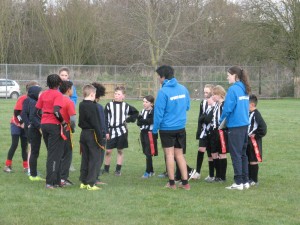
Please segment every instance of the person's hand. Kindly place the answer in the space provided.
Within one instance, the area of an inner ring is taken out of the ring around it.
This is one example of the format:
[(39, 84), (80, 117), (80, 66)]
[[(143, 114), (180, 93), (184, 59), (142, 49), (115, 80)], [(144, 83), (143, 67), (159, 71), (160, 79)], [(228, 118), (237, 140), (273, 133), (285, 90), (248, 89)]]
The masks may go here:
[(106, 139), (109, 140), (110, 140), (110, 135), (108, 134), (106, 134)]
[(158, 134), (156, 133), (155, 135), (153, 132), (152, 136), (153, 134), (153, 139), (157, 139), (156, 140), (158, 139)]

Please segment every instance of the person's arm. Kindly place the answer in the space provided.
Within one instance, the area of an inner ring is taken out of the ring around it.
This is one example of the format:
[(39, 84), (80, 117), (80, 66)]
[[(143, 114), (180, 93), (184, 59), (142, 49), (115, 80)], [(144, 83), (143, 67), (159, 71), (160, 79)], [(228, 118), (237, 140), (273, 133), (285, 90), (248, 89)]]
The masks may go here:
[(74, 133), (75, 132), (76, 124), (76, 115), (72, 115), (71, 117), (70, 115), (70, 124), (71, 132)]
[(159, 91), (157, 96), (154, 108), (154, 120), (152, 133), (155, 134), (157, 134), (160, 127), (161, 122), (163, 118), (163, 114), (164, 116), (167, 100), (167, 96), (161, 91)]
[(21, 116), (21, 110), (14, 110), (14, 115), (17, 120), (16, 122), (20, 123), (18, 124), (23, 124), (23, 120)]
[(29, 113), (29, 119), (33, 127), (37, 129), (40, 129), (40, 122), (39, 109), (38, 110), (35, 106), (35, 102), (30, 102), (29, 107), (30, 108)]
[(267, 132), (267, 126), (264, 120), (259, 112), (257, 111), (255, 116), (255, 120), (256, 120), (258, 126), (254, 133), (255, 135), (256, 136), (261, 138), (265, 136)]
[(129, 108), (128, 115), (129, 117), (126, 118), (126, 122), (135, 122), (139, 114), (138, 110), (134, 107), (128, 104)]
[(233, 110), (236, 106), (237, 102), (237, 100), (232, 89), (233, 88), (229, 88), (227, 93), (225, 99), (223, 110), (223, 111), (219, 120), (220, 125), (221, 123), (221, 122), (231, 114)]
[(70, 98), (74, 103), (75, 107), (77, 103), (78, 96), (77, 95), (76, 88), (73, 84), (73, 87), (72, 85), (73, 93), (71, 97)]

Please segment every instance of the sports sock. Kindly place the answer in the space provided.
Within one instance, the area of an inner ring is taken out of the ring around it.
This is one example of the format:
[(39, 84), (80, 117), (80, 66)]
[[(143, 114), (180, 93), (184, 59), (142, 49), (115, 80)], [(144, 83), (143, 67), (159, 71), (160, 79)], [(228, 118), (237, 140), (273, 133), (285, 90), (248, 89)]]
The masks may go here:
[(6, 161), (5, 165), (8, 166), (12, 166), (12, 160), (6, 160)]
[(152, 157), (150, 156), (146, 156), (146, 172), (148, 173), (153, 172)]
[(220, 174), (221, 176), (220, 171), (220, 161), (217, 157), (217, 159), (213, 159), (214, 167), (216, 171), (216, 177), (219, 178), (220, 178)]
[(259, 168), (258, 164), (253, 164), (255, 165), (250, 165), (251, 175), (251, 179), (255, 182), (257, 183), (258, 181), (258, 172)]
[(121, 169), (122, 165), (118, 164), (116, 166), (116, 171), (121, 171)]
[(108, 172), (109, 172), (110, 165), (105, 165), (104, 168), (105, 171)]
[(28, 162), (27, 161), (23, 161), (23, 168), (27, 169), (28, 167)]
[(203, 161), (204, 156), (204, 152), (202, 152), (198, 151), (197, 158), (196, 166), (196, 170), (199, 174), (200, 173)]
[(222, 180), (226, 180), (227, 163), (227, 158), (224, 158), (219, 160), (220, 162), (220, 177)]
[(214, 162), (212, 161), (208, 161), (209, 167), (209, 175), (210, 177), (214, 177)]
[(169, 180), (169, 184), (171, 185), (175, 185), (175, 180)]

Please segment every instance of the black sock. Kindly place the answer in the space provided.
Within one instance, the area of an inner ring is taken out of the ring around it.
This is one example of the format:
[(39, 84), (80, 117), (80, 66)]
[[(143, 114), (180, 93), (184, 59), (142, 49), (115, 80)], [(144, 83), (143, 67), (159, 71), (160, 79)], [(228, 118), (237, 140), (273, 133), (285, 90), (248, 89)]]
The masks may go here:
[(255, 165), (250, 165), (251, 175), (252, 180), (257, 183), (258, 181), (258, 172), (259, 168), (258, 164), (253, 164)]
[(108, 172), (109, 172), (110, 165), (105, 165), (104, 168), (105, 171)]
[(175, 181), (173, 180), (169, 180), (169, 184), (171, 185), (175, 185)]
[(152, 157), (150, 156), (146, 156), (146, 172), (148, 173), (153, 172)]
[(248, 165), (248, 174), (249, 180), (254, 180), (252, 178), (251, 167), (250, 162)]
[(182, 180), (182, 185), (184, 185), (188, 184), (188, 180)]
[(122, 165), (117, 164), (116, 167), (116, 171), (121, 171), (121, 169)]
[(209, 175), (210, 177), (214, 177), (214, 162), (212, 161), (208, 161), (209, 167)]
[(204, 152), (199, 152), (198, 150), (197, 158), (196, 167), (196, 171), (200, 174), (201, 169), (203, 161), (204, 156)]
[(226, 180), (227, 163), (227, 158), (224, 158), (219, 160), (220, 162), (220, 177), (222, 180)]
[(213, 159), (214, 167), (216, 171), (216, 178), (220, 178), (220, 160), (218, 159)]

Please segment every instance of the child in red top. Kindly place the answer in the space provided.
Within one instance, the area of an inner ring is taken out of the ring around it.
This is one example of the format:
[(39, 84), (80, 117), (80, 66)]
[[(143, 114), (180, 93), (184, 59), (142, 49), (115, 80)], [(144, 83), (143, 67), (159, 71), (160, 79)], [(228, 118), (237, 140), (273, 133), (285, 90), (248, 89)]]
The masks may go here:
[(71, 95), (72, 97), (73, 89), (72, 90), (73, 83), (70, 81), (62, 81), (62, 83), (60, 86), (60, 90), (63, 95), (63, 105), (60, 111), (62, 116), (64, 120), (67, 124), (66, 131), (66, 135), (67, 139), (64, 146), (64, 151), (61, 162), (61, 185), (65, 186), (68, 185), (73, 185), (73, 183), (68, 179), (69, 177), (69, 170), (72, 160), (72, 139), (71, 132), (74, 133), (75, 129), (76, 119), (76, 115), (75, 106), (73, 102), (70, 98)]
[(60, 169), (61, 159), (63, 154), (64, 148), (64, 128), (62, 128), (67, 126), (59, 110), (63, 107), (63, 95), (58, 90), (61, 83), (61, 78), (56, 74), (52, 74), (47, 77), (47, 85), (49, 89), (43, 92), (40, 96), (37, 102), (36, 106), (37, 110), (42, 110), (41, 126), (44, 140), (47, 150), (47, 162), (46, 166), (47, 170), (46, 181), (46, 188), (54, 188), (60, 186)]
[[(5, 172), (9, 173), (13, 172), (12, 167), (12, 160), (19, 143), (19, 138), (21, 141), (22, 155), (24, 172), (27, 172), (28, 168), (27, 155), (27, 150), (28, 146), (27, 135), (24, 129), (24, 124), (22, 119), (21, 114), (23, 107), (23, 103), (26, 98), (27, 98), (27, 94), (19, 97), (14, 108), (14, 114), (10, 122), (11, 124), (11, 131), (12, 143), (10, 148), (8, 152), (7, 159), (5, 163), (4, 173)], [(36, 81), (30, 81), (26, 86), (26, 90), (28, 93), (29, 88), (38, 84)]]

